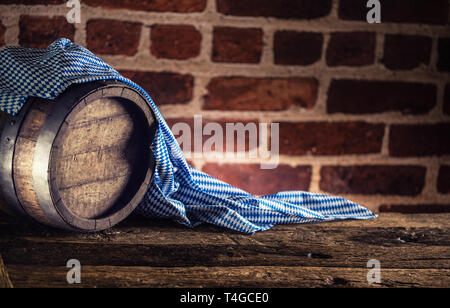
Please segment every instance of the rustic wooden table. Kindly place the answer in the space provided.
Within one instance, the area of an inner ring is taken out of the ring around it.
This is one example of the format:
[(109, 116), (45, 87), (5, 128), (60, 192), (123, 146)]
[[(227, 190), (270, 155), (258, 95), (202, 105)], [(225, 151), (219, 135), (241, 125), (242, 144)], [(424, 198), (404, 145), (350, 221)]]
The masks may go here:
[[(450, 214), (432, 215), (412, 215), (386, 214), (373, 221), (350, 221), (310, 225), (284, 225), (250, 236), (206, 225), (192, 230), (168, 221), (153, 221), (131, 218), (114, 228), (97, 234), (75, 234), (22, 223), (5, 216), (0, 216), (0, 286), (31, 287), (283, 287), (450, 287)], [(78, 259), (81, 263), (81, 285), (69, 285), (66, 281), (66, 262), (70, 259)], [(367, 284), (367, 261), (375, 258), (381, 262), (381, 284)]]

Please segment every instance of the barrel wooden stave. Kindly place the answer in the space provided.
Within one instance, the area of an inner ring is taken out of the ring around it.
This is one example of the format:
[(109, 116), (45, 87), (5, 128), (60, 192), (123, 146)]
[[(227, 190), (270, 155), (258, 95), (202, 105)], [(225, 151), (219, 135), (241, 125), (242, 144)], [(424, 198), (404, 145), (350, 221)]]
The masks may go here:
[(17, 197), (25, 212), (39, 222), (50, 226), (52, 223), (39, 205), (35, 191), (32, 178), (32, 173), (34, 157), (34, 151), (42, 126), (46, 119), (48, 110), (54, 102), (41, 99), (33, 99), (29, 102), (31, 106), (21, 126), (16, 140), (13, 159), (13, 179)]

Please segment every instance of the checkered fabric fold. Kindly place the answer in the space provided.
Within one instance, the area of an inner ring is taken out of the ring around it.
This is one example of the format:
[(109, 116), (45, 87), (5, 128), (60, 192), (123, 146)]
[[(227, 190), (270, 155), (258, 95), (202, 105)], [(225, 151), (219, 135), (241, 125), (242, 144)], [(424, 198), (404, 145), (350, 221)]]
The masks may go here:
[(371, 211), (355, 203), (342, 198), (300, 191), (289, 191), (260, 197), (256, 197), (193, 168), (188, 165), (178, 144), (170, 129), (150, 97), (141, 87), (120, 75), (117, 71), (86, 49), (66, 39), (59, 39), (44, 50), (16, 47), (6, 47), (0, 51), (0, 109), (15, 116), (29, 96), (53, 99), (63, 92), (70, 84), (83, 83), (99, 80), (115, 79), (130, 85), (143, 95), (152, 109), (159, 123), (159, 127), (152, 144), (152, 149), (156, 159), (156, 169), (153, 182), (136, 211), (147, 217), (160, 217), (173, 219), (187, 226), (192, 227), (204, 222), (248, 233), (269, 229), (276, 224), (289, 223), (307, 223), (349, 219), (371, 219), (377, 217)]

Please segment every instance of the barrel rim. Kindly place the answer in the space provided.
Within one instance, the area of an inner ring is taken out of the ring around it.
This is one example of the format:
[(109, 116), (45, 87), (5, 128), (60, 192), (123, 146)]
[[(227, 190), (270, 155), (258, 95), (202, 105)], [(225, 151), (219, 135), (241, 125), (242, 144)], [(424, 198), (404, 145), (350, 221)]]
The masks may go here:
[[(102, 98), (118, 97), (132, 101), (144, 114), (150, 129), (150, 140), (154, 139), (158, 123), (150, 107), (144, 97), (135, 90), (124, 83), (116, 81), (99, 81), (70, 87), (60, 96), (56, 99), (41, 130), (35, 150), (33, 166), (32, 179), (38, 201), (45, 213), (58, 228), (81, 231), (98, 231), (109, 228), (124, 219), (136, 208), (148, 189), (154, 174), (156, 164), (154, 156), (151, 150), (148, 168), (143, 181), (131, 200), (109, 216), (101, 218), (83, 218), (73, 213), (63, 204), (58, 192), (52, 189), (51, 168), (51, 155), (55, 140), (66, 118), (75, 106), (84, 103), (88, 100), (95, 100)], [(113, 88), (122, 88), (120, 96)]]

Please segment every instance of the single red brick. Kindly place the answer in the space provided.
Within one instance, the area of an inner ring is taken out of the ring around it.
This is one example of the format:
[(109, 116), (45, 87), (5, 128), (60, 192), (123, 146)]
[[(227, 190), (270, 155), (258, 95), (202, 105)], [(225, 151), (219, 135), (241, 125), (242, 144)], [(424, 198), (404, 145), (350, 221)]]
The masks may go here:
[(388, 68), (394, 70), (404, 70), (413, 69), (420, 66), (422, 64), (427, 65), (429, 64), (432, 45), (432, 41), (431, 37), (410, 35), (385, 35), (384, 56), (381, 62)]
[(3, 5), (7, 4), (11, 4), (30, 5), (45, 5), (62, 4), (68, 2), (65, 0), (1, 0), (1, 4)]
[(440, 123), (438, 124), (418, 124), (396, 125), (392, 125), (390, 129), (390, 134), (389, 147), (390, 155), (398, 157), (425, 156), (437, 156), (450, 154), (450, 123)]
[(425, 180), (426, 168), (417, 166), (374, 165), (376, 166), (364, 165), (359, 165), (355, 166), (325, 166), (321, 168), (320, 175), (321, 173), (320, 188), (324, 191), (336, 194), (374, 194), (397, 195), (409, 195), (411, 196), (420, 194), (425, 184)]
[[(447, 24), (449, 7), (448, 0), (421, 1), (413, 0), (405, 0), (385, 1), (381, 0), (381, 22), (417, 23), (434, 24)], [(366, 21), (367, 14), (370, 10), (367, 6), (367, 0), (340, 0), (338, 14), (340, 19), (351, 20)]]
[(450, 38), (440, 38), (438, 42), (438, 50), (439, 56), (438, 60), (437, 67), (440, 71), (450, 72)]
[(205, 9), (207, 0), (173, 0), (169, 1), (165, 0), (141, 0), (137, 4), (135, 0), (83, 0), (83, 3), (95, 7), (99, 7), (117, 9), (125, 9), (146, 11), (161, 12), (171, 12), (184, 13), (201, 12)]
[(217, 27), (216, 27), (213, 29), (213, 43), (212, 60), (215, 62), (242, 63), (259, 63), (261, 58), (263, 43), (262, 39), (263, 35), (262, 29), (252, 28)]
[(276, 31), (274, 38), (274, 60), (275, 64), (286, 65), (310, 65), (320, 60), (322, 52), (323, 39), (323, 35), (319, 33), (300, 32), (292, 31)]
[(297, 190), (308, 191), (311, 179), (311, 166), (305, 166), (292, 167), (285, 165), (279, 165), (277, 168), (268, 170), (261, 169), (259, 164), (220, 164), (208, 163), (203, 166), (202, 171), (232, 185), (256, 195), (263, 195), (272, 194), (281, 191)]
[(74, 25), (67, 22), (66, 18), (62, 17), (54, 17), (32, 16), (22, 15), (19, 20), (19, 43), (21, 46), (35, 48), (45, 48), (59, 38), (67, 38), (73, 41), (75, 30)]
[(280, 125), (280, 153), (290, 155), (304, 155), (308, 154), (317, 155), (333, 155), (380, 153), (381, 147), (384, 134), (384, 124), (371, 124), (363, 122), (305, 122), (301, 123), (283, 122)]
[(254, 0), (241, 0), (237, 1), (233, 0), (217, 0), (217, 11), (226, 15), (260, 17), (273, 17), (289, 19), (312, 19), (326, 16), (330, 14), (331, 10), (331, 0), (317, 0), (313, 1), (307, 0), (280, 0), (276, 1), (270, 0), (259, 0), (256, 6)]
[(326, 58), (328, 66), (361, 66), (373, 64), (375, 59), (375, 55), (376, 37), (375, 33), (367, 32), (340, 32), (336, 33), (332, 33), (327, 49)]
[(0, 20), (0, 46), (6, 45), (5, 44), (5, 36), (6, 28), (2, 23)]
[(415, 205), (407, 204), (397, 204), (395, 205), (381, 205), (378, 212), (383, 213), (388, 212), (392, 213), (415, 214), (424, 213), (422, 214), (430, 213), (428, 214), (443, 213), (450, 213), (450, 204), (419, 204)]
[(142, 25), (139, 23), (128, 22), (113, 20), (97, 19), (87, 21), (87, 46), (91, 51), (95, 53), (117, 55), (123, 55), (132, 56), (136, 54), (138, 48), (141, 32)]
[(291, 105), (296, 105), (310, 109), (315, 105), (317, 97), (318, 87), (318, 81), (313, 78), (302, 78), (298, 77), (288, 78), (258, 78), (236, 77), (219, 77), (211, 79), (207, 87), (208, 93), (205, 97), (205, 101), (203, 109), (209, 110), (213, 109), (224, 110), (260, 110), (264, 111), (271, 110), (287, 110)]
[(327, 109), (329, 113), (347, 113), (354, 114), (377, 113), (392, 111), (399, 111), (405, 114), (423, 114), (428, 112), (436, 105), (437, 95), (437, 89), (435, 85), (431, 84), (400, 82), (378, 81), (353, 80), (343, 79), (341, 80), (333, 79), (330, 86), (328, 93)]
[[(256, 149), (259, 144), (259, 124), (258, 120), (246, 119), (248, 120), (230, 119), (217, 119), (213, 120), (205, 118), (202, 118), (202, 130), (198, 132), (201, 136), (197, 137), (202, 139), (202, 149), (195, 149), (194, 144), (195, 140), (194, 133), (197, 133), (194, 126), (194, 118), (174, 118), (166, 120), (169, 126), (177, 138), (185, 132), (174, 131), (174, 125), (183, 123), (188, 125), (190, 129), (190, 144), (191, 148), (189, 149), (181, 145), (182, 150), (190, 152), (196, 152), (203, 151), (203, 147), (208, 139), (217, 133), (215, 132), (208, 134), (204, 131), (208, 124), (212, 123), (220, 125), (223, 134), (222, 139), (223, 140), (222, 147), (223, 152), (238, 152), (238, 139), (242, 138), (244, 152)], [(238, 123), (242, 123), (243, 127), (249, 129), (256, 128), (254, 129), (256, 140), (253, 138), (254, 143), (250, 144), (250, 131), (245, 132), (245, 136), (238, 136), (236, 131), (233, 130), (234, 135), (233, 140), (233, 144), (228, 145), (226, 138), (232, 136), (227, 130), (227, 124), (230, 126), (237, 127)], [(214, 151), (219, 151), (214, 145), (210, 149)]]
[(439, 171), (437, 188), (440, 193), (450, 193), (450, 165), (444, 165), (440, 167)]
[(448, 83), (445, 88), (444, 101), (444, 113), (449, 114), (450, 114), (450, 83)]
[(160, 58), (176, 59), (181, 60), (192, 58), (198, 56), (200, 52), (201, 39), (201, 35), (199, 31), (194, 28), (196, 27), (189, 25), (154, 25), (151, 29), (151, 52), (155, 57)]
[(192, 99), (194, 80), (193, 76), (188, 74), (186, 75), (168, 72), (155, 72), (133, 71), (119, 71), (123, 76), (135, 82), (148, 92), (157, 105), (172, 104), (186, 104)]

